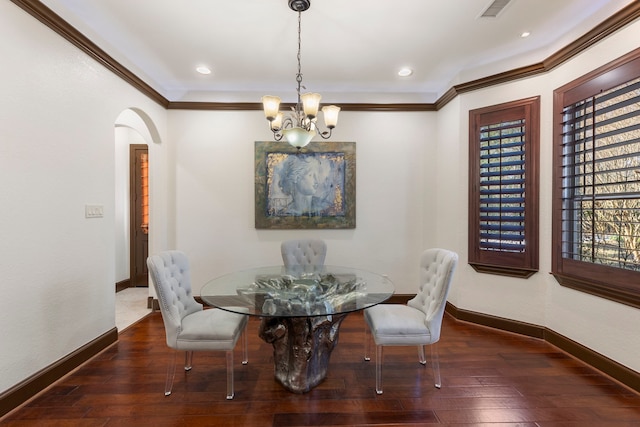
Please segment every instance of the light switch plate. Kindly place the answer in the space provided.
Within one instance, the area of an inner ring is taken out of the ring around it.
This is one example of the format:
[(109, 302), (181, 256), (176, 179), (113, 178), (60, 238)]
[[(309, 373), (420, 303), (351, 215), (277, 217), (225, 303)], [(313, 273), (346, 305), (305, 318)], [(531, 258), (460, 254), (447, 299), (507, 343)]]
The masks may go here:
[(104, 209), (103, 205), (85, 205), (85, 218), (102, 218), (104, 215)]

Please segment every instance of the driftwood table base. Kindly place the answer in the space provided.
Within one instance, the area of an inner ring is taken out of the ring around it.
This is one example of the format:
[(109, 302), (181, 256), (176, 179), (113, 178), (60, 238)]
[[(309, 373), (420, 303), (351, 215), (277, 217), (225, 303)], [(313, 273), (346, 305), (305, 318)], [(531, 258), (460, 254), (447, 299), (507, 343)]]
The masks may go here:
[(340, 325), (346, 314), (305, 317), (264, 317), (261, 322), (259, 335), (264, 341), (273, 345), (274, 351), (275, 378), (285, 388), (296, 393), (305, 393), (323, 381), (326, 376), (331, 353), (338, 341), (338, 334)]

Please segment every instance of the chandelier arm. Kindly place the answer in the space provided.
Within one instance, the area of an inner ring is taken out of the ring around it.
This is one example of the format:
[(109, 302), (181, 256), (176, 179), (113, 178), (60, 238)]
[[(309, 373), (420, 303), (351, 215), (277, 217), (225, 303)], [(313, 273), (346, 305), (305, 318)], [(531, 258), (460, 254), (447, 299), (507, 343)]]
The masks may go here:
[[(328, 128), (330, 129), (328, 131), (320, 132), (319, 130), (318, 135), (319, 135), (324, 139), (328, 139), (331, 137), (332, 133), (332, 128)], [(317, 125), (316, 126), (317, 128)]]
[(273, 130), (272, 128), (273, 136), (274, 140), (277, 141), (281, 141), (283, 136), (283, 134), (281, 131), (281, 129), (277, 130)]
[(328, 133), (326, 132), (322, 133), (317, 134), (320, 135), (322, 139), (328, 140), (331, 136), (329, 132), (329, 135), (326, 136), (324, 135)]
[[(296, 126), (295, 125), (293, 119), (290, 117), (288, 116), (284, 118), (282, 125), (282, 129), (292, 128)], [(298, 121), (296, 117), (296, 122)]]

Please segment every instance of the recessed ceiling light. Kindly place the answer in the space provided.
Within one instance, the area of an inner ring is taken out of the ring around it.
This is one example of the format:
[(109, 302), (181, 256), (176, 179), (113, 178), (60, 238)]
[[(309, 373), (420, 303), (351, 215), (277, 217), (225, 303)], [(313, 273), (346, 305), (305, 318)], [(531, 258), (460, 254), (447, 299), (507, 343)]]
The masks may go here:
[(530, 36), (531, 33), (527, 31), (523, 32), (522, 31), (521, 36), (522, 38), (526, 38), (526, 37)]
[(398, 71), (398, 75), (401, 77), (407, 77), (413, 74), (413, 70), (409, 68), (403, 68)]
[(206, 75), (211, 74), (211, 69), (206, 66), (198, 66), (196, 69), (197, 72), (201, 74)]

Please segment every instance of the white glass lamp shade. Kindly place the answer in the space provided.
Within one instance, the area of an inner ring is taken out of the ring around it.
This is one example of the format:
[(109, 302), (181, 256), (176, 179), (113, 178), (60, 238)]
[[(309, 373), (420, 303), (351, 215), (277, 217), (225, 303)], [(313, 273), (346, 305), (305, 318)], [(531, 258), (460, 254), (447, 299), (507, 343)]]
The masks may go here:
[(262, 96), (262, 100), (265, 117), (270, 121), (274, 120), (277, 116), (279, 109), (279, 107), (281, 100), (278, 96)]
[(330, 129), (332, 129), (336, 127), (340, 110), (340, 107), (333, 105), (325, 106), (322, 109), (324, 116), (325, 125)]
[(304, 114), (309, 118), (314, 118), (317, 116), (321, 99), (321, 95), (317, 93), (308, 93), (300, 95), (303, 105)]
[(307, 145), (316, 134), (317, 133), (313, 130), (308, 131), (302, 128), (298, 127), (293, 127), (295, 128), (284, 129), (283, 134), (289, 144), (297, 148), (301, 148)]
[(270, 126), (271, 130), (276, 131), (280, 130), (282, 128), (283, 118), (283, 113), (278, 111), (275, 117), (271, 122), (270, 120)]

